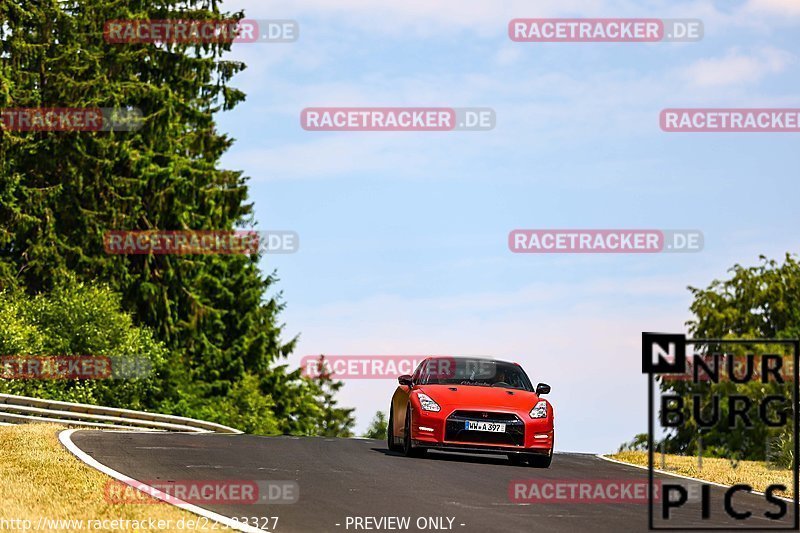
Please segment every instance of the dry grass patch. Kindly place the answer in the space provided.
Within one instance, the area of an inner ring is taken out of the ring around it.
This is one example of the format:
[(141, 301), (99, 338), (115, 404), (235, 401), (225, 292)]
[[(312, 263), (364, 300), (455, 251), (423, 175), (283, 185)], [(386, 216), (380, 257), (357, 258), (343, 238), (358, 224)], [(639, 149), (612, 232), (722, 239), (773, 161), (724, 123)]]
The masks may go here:
[[(698, 457), (690, 457), (666, 454), (665, 459), (665, 471), (726, 485), (742, 484), (750, 484), (756, 491), (763, 492), (767, 486), (774, 484), (784, 484), (788, 490), (784, 493), (775, 493), (788, 498), (793, 497), (793, 474), (791, 470), (775, 469), (768, 468), (764, 462), (752, 461), (739, 461), (735, 468), (732, 462), (727, 459), (717, 458), (703, 458), (702, 469), (698, 468)], [(626, 451), (608, 455), (609, 458), (636, 465), (648, 466), (648, 452), (636, 451)], [(653, 466), (661, 471), (661, 454), (656, 454)]]
[[(117, 504), (106, 501), (105, 488), (111, 478), (84, 464), (65, 449), (56, 436), (63, 426), (47, 424), (29, 424), (16, 426), (0, 426), (0, 519), (11, 520), (30, 520), (35, 528), (40, 518), (72, 520), (80, 519), (137, 520), (171, 520), (175, 530), (179, 519), (198, 521), (199, 517), (168, 504), (152, 499), (150, 504)], [(74, 527), (61, 527), (51, 524), (43, 530), (56, 531), (74, 530)], [(127, 527), (118, 529), (132, 531)], [(203, 529), (199, 527), (181, 529)], [(218, 529), (229, 529), (219, 525)]]

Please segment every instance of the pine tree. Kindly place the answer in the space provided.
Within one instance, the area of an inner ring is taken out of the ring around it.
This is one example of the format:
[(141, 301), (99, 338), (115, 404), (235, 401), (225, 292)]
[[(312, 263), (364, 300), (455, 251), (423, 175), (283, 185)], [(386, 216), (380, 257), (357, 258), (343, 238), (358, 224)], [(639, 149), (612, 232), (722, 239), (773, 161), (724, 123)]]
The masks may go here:
[[(137, 108), (143, 112), (143, 125), (136, 131), (86, 132), (0, 132), (0, 289), (18, 285), (31, 294), (52, 290), (74, 274), (79, 281), (103, 281), (122, 296), (123, 304), (137, 322), (152, 329), (169, 351), (169, 363), (163, 377), (165, 408), (183, 414), (206, 413), (223, 396), (251, 397), (238, 386), (244, 379), (272, 401), (262, 404), (276, 410), (282, 431), (307, 432), (299, 419), (318, 408), (320, 390), (277, 363), (292, 351), (296, 340), (282, 341), (278, 315), (283, 306), (279, 298), (267, 296), (277, 280), (274, 272), (264, 276), (258, 269), (258, 257), (238, 255), (109, 255), (104, 253), (103, 235), (110, 230), (226, 230), (253, 226), (253, 209), (242, 172), (219, 168), (219, 160), (234, 140), (216, 129), (214, 116), (243, 102), (245, 95), (229, 83), (246, 66), (223, 58), (231, 43), (109, 44), (103, 36), (105, 21), (132, 19), (239, 19), (244, 15), (220, 12), (218, 1), (135, 0), (121, 3), (108, 0), (0, 0), (0, 38), (0, 106), (9, 107)], [(301, 404), (280, 400), (295, 395), (303, 399)]]
[(353, 414), (354, 409), (337, 407), (336, 393), (343, 387), (343, 382), (333, 380), (331, 372), (324, 363), (324, 356), (320, 356), (317, 365), (317, 375), (315, 381), (320, 392), (321, 405), (323, 410), (319, 431), (321, 435), (334, 437), (339, 436), (348, 437), (352, 436), (351, 430), (355, 422)]

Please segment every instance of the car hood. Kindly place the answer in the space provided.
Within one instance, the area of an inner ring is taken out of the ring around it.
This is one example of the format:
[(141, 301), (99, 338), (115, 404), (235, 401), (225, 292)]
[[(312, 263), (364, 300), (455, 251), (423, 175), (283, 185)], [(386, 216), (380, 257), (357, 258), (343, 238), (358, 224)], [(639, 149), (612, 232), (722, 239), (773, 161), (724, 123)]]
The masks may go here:
[(521, 390), (492, 387), (453, 385), (423, 385), (415, 389), (429, 396), (442, 407), (459, 408), (471, 407), (476, 408), (498, 408), (531, 410), (540, 399), (535, 393)]

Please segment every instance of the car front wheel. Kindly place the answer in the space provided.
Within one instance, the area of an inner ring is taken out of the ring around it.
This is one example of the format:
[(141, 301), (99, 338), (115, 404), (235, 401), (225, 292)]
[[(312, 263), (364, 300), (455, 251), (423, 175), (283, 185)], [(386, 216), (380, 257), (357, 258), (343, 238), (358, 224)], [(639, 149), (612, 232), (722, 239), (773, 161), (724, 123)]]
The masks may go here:
[(412, 417), (412, 411), (409, 405), (407, 410), (404, 429), (403, 448), (403, 452), (406, 457), (420, 457), (425, 455), (426, 450), (421, 448), (415, 448), (411, 437)]
[(394, 405), (390, 406), (388, 426), (387, 427), (387, 439), (388, 449), (391, 451), (400, 451), (400, 447), (395, 443), (394, 431), (393, 430), (394, 426), (393, 411), (393, 406)]
[(538, 468), (550, 468), (552, 461), (553, 451), (554, 450), (550, 449), (548, 455), (532, 454), (528, 456), (528, 462), (530, 466)]
[(519, 454), (508, 454), (508, 458), (511, 465), (515, 466), (519, 466), (524, 465), (525, 461), (525, 457), (523, 455)]

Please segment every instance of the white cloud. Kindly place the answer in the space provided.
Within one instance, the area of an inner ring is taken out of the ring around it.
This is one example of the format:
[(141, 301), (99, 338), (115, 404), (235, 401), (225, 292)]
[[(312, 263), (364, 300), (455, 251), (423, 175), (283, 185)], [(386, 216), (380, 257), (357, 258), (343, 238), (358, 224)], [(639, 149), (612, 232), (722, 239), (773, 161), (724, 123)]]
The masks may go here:
[(509, 66), (518, 62), (523, 56), (523, 47), (519, 46), (517, 43), (503, 45), (494, 56), (494, 62), (499, 66)]
[[(785, 71), (796, 58), (784, 50), (766, 47), (748, 51), (733, 49), (720, 56), (702, 59), (686, 67), (650, 73), (618, 68), (585, 74), (521, 68), (505, 76), (489, 72), (463, 72), (392, 77), (382, 74), (301, 83), (284, 75), (271, 78), (268, 89), (258, 90), (230, 118), (250, 127), (277, 123), (287, 134), (276, 140), (264, 139), (264, 147), (240, 143), (226, 157), (233, 168), (241, 168), (256, 180), (321, 179), (377, 173), (385, 177), (430, 178), (450, 178), (464, 174), (475, 175), (481, 162), (474, 155), (519, 145), (521, 139), (529, 139), (543, 154), (567, 142), (578, 143), (599, 131), (626, 132), (630, 137), (657, 133), (658, 110), (665, 107), (691, 105), (786, 107), (798, 104), (796, 98), (766, 93), (755, 98), (748, 89), (769, 76)], [(498, 125), (492, 132), (398, 132), (348, 132), (326, 133), (301, 131), (299, 124), (300, 111), (306, 107), (331, 106), (434, 106), (461, 107), (489, 106), (497, 111)], [(720, 86), (735, 89), (720, 93)], [(593, 162), (600, 169), (604, 162)]]
[(696, 87), (707, 88), (725, 86), (754, 84), (759, 82), (766, 76), (783, 72), (795, 59), (793, 55), (786, 51), (770, 47), (765, 47), (750, 53), (745, 53), (737, 49), (731, 49), (724, 57), (707, 58), (696, 61), (682, 70), (681, 77), (687, 82)]
[(764, 14), (779, 17), (800, 17), (800, 2), (796, 0), (749, 0), (745, 5), (742, 11), (747, 14), (752, 15), (759, 15)]

